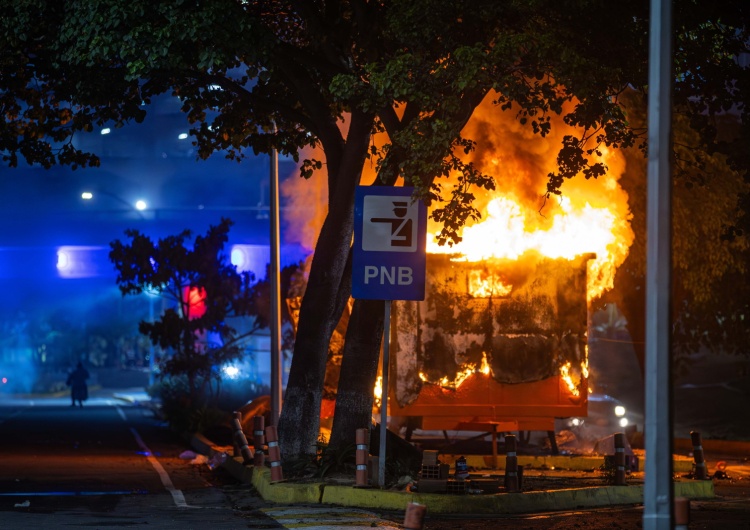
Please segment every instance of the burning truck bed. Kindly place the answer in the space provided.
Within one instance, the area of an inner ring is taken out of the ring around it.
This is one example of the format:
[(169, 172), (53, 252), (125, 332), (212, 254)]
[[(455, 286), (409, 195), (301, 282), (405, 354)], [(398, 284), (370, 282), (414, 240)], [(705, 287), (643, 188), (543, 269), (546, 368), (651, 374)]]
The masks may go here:
[(449, 254), (428, 254), (425, 301), (400, 301), (393, 304), (391, 335), (391, 381), (389, 392), (389, 408), (391, 417), (420, 418), (423, 430), (463, 430), (493, 433), (530, 430), (553, 431), (555, 418), (587, 415), (587, 263), (596, 256), (585, 253), (572, 260), (547, 258), (535, 255), (518, 260), (495, 258), (478, 262), (459, 261)]

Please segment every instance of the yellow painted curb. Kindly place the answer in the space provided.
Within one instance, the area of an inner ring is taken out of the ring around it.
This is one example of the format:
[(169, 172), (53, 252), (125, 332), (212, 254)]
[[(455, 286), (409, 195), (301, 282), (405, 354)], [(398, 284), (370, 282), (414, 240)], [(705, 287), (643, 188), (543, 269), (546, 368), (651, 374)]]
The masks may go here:
[[(617, 505), (643, 504), (644, 485), (637, 485), (590, 487), (572, 489), (474, 496), (467, 495), (427, 494), (360, 489), (344, 486), (324, 486), (323, 490), (322, 503), (373, 509), (394, 510), (402, 510), (408, 502), (416, 502), (427, 506), (429, 513), (453, 514), (470, 513), (475, 514), (522, 513), (602, 507)], [(715, 495), (712, 481), (675, 482), (675, 495), (693, 499), (702, 498), (710, 498)]]
[(387, 510), (404, 510), (408, 501), (423, 503), (423, 501), (419, 500), (417, 495), (401, 491), (386, 491), (375, 488), (355, 488), (351, 486), (326, 485), (323, 490), (321, 502), (327, 504), (374, 509), (375, 508)]
[[(604, 456), (578, 456), (574, 455), (542, 456), (520, 455), (516, 457), (519, 466), (535, 469), (561, 469), (579, 471), (585, 471), (600, 468), (604, 463)], [(464, 455), (469, 466), (478, 469), (491, 469), (491, 456), (485, 455)], [(687, 473), (692, 471), (693, 462), (691, 458), (675, 456), (673, 462), (673, 471), (677, 473)], [(446, 454), (440, 456), (444, 462), (453, 463), (459, 455)], [(505, 455), (498, 455), (496, 469), (505, 469)], [(640, 470), (644, 469), (645, 459), (640, 457)]]
[(264, 499), (271, 502), (287, 504), (317, 504), (321, 503), (324, 487), (324, 483), (293, 483), (281, 482), (272, 484), (270, 481), (270, 469), (265, 468), (253, 468), (252, 477), (252, 484)]
[(715, 497), (715, 490), (713, 481), (709, 479), (710, 480), (700, 480), (680, 481), (674, 483), (674, 492), (675, 496), (686, 497), (692, 499), (703, 499)]
[[(254, 472), (252, 483), (266, 501), (282, 503), (317, 503), (368, 509), (403, 510), (409, 501), (426, 505), (430, 514), (453, 514), (470, 513), (474, 514), (525, 513), (637, 504), (643, 503), (644, 485), (607, 486), (519, 493), (504, 493), (492, 495), (459, 495), (416, 493), (397, 491), (385, 491), (374, 488), (369, 489), (338, 485), (281, 483), (273, 485), (269, 484), (270, 472), (267, 468), (261, 468), (258, 473)], [(712, 480), (678, 482), (674, 483), (675, 495), (690, 498), (710, 498), (715, 495)]]
[[(429, 514), (512, 514), (636, 504), (643, 503), (644, 488), (642, 484), (619, 486), (598, 486), (563, 490), (533, 491), (521, 493), (502, 493), (491, 495), (461, 495), (418, 493), (394, 491), (319, 483), (298, 483), (290, 482), (270, 483), (270, 469), (243, 465), (241, 458), (225, 454), (222, 466), (240, 481), (253, 485), (263, 499), (280, 504), (325, 504), (370, 509), (403, 510), (409, 502), (416, 502), (427, 506)], [(674, 495), (694, 499), (705, 499), (715, 497), (713, 480), (682, 480), (674, 482)], [(202, 452), (213, 454), (219, 452), (206, 440), (196, 436), (192, 438), (194, 447)]]
[(531, 513), (536, 512), (610, 506), (614, 504), (638, 504), (643, 502), (643, 488), (639, 485), (634, 486), (608, 487), (594, 487), (575, 489), (489, 495), (463, 495), (427, 494), (383, 491), (375, 490), (370, 492), (342, 486), (325, 486), (323, 494), (322, 503), (371, 509), (394, 510), (403, 510), (408, 502), (416, 502), (427, 506), (428, 513), (439, 514), (496, 514)]

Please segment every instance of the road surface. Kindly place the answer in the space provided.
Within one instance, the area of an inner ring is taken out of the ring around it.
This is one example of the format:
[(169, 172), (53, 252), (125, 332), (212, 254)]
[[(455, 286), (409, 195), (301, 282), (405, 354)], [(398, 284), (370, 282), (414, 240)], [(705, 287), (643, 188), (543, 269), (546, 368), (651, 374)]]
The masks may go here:
[[(383, 530), (401, 528), (403, 513), (372, 513), (364, 510), (342, 509), (326, 506), (283, 506), (266, 503), (247, 485), (239, 483), (220, 468), (213, 469), (199, 458), (192, 464), (186, 441), (177, 436), (146, 407), (123, 400), (123, 396), (104, 391), (93, 396), (82, 408), (71, 407), (69, 398), (22, 398), (0, 395), (0, 529), (52, 529), (74, 527), (105, 529), (139, 528), (216, 530), (250, 528), (363, 529), (377, 527)], [(473, 517), (469, 514), (447, 517), (427, 515), (423, 530), (556, 529), (642, 529), (642, 506), (592, 510), (580, 510), (520, 516)], [(750, 472), (729, 480), (716, 480), (717, 500), (693, 503), (691, 529), (750, 529), (750, 476)]]

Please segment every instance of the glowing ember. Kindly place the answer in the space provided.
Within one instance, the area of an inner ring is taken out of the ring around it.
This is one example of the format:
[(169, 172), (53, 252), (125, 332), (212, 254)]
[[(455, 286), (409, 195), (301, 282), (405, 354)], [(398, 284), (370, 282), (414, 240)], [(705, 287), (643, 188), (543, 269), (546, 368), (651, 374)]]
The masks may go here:
[(490, 375), (491, 371), (485, 351), (484, 353), (483, 351), (481, 363), (479, 367), (474, 363), (468, 363), (462, 371), (457, 374), (455, 378), (451, 381), (446, 375), (437, 381), (431, 381), (424, 373), (420, 372), (419, 376), (422, 381), (429, 384), (435, 384), (445, 388), (454, 389), (454, 390), (460, 387), (463, 382), (471, 375), (480, 373), (486, 375)]

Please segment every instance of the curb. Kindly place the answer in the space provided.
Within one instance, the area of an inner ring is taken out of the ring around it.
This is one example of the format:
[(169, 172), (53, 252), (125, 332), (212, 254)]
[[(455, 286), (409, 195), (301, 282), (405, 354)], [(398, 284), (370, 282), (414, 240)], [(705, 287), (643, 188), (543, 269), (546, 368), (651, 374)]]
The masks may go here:
[[(583, 471), (597, 469), (604, 464), (604, 456), (573, 455), (567, 456), (542, 456), (518, 455), (517, 462), (519, 467), (530, 467), (536, 469), (561, 469)], [(673, 459), (673, 473), (691, 473), (694, 462), (692, 458), (675, 455)], [(492, 457), (485, 455), (466, 455), (467, 464), (471, 467), (478, 469), (485, 469), (491, 466)], [(505, 460), (504, 455), (498, 455), (496, 469), (505, 469)], [(447, 458), (455, 459), (457, 455), (443, 455)], [(645, 461), (641, 459), (641, 466), (645, 465)]]
[[(35, 397), (50, 398), (54, 398), (69, 397), (71, 392), (70, 387), (64, 388), (66, 389), (50, 392), (45, 392), (25, 393), (17, 394), (18, 397), (26, 399), (34, 399)], [(88, 385), (88, 390), (89, 394), (94, 391), (101, 390), (101, 385)]]
[[(408, 502), (416, 502), (427, 506), (430, 514), (517, 514), (613, 506), (643, 504), (644, 485), (607, 486), (519, 493), (503, 493), (491, 495), (458, 495), (419, 493), (358, 488), (350, 486), (332, 485), (321, 482), (312, 483), (270, 482), (270, 471), (267, 467), (258, 468), (243, 465), (241, 457), (235, 457), (214, 447), (211, 442), (201, 435), (194, 435), (190, 443), (194, 449), (210, 457), (219, 458), (222, 467), (241, 482), (252, 485), (265, 501), (282, 504), (319, 504), (396, 511), (404, 510)], [(713, 480), (676, 480), (674, 484), (674, 495), (691, 499), (706, 499), (715, 497)]]

